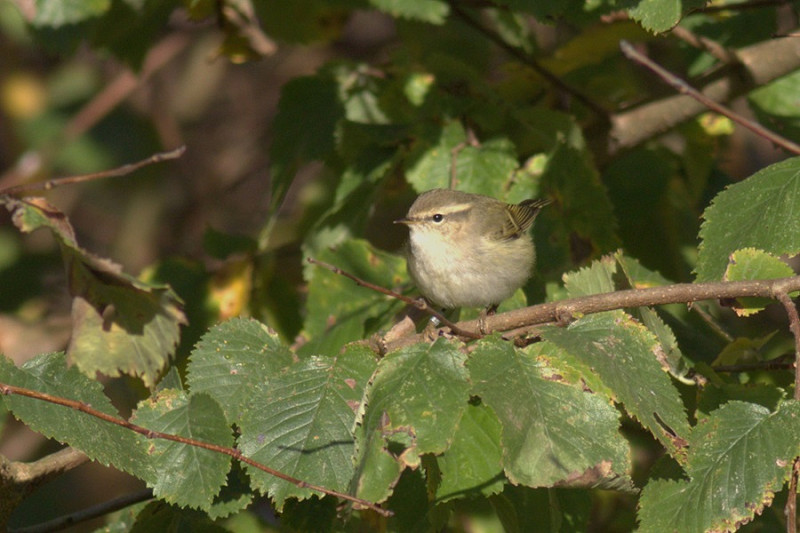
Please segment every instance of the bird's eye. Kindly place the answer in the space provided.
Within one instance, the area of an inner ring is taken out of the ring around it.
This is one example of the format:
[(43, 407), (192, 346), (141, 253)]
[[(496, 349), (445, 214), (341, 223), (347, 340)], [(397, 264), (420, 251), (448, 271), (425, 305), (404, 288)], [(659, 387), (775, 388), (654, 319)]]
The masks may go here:
[(445, 217), (441, 214), (435, 214), (432, 216), (432, 220), (437, 223), (441, 223), (444, 218)]

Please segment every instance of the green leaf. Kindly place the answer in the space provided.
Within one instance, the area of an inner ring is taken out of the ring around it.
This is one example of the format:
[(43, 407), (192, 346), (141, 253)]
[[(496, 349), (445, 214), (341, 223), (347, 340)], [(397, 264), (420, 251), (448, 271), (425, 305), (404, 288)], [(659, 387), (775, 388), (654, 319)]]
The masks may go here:
[(583, 371), (587, 385), (594, 390), (601, 387), (613, 394), (612, 399), (621, 402), (626, 410), (637, 419), (673, 453), (681, 451), (689, 432), (689, 426), (681, 399), (659, 359), (662, 355), (659, 343), (649, 331), (621, 310), (585, 316), (564, 328), (552, 326), (542, 330), (542, 337), (564, 350)]
[(730, 255), (736, 250), (753, 247), (775, 255), (793, 255), (800, 252), (800, 217), (797, 217), (796, 207), (800, 201), (800, 158), (796, 157), (772, 165), (754, 174), (744, 181), (732, 185), (718, 194), (703, 214), (704, 222), (700, 231), (701, 241), (696, 269), (698, 282), (718, 280), (723, 277)]
[(668, 31), (680, 22), (683, 15), (692, 9), (705, 5), (705, 0), (640, 0), (637, 6), (629, 10), (630, 16), (641, 24), (646, 29), (652, 32), (657, 33)]
[[(773, 279), (793, 276), (794, 272), (792, 268), (777, 257), (758, 249), (752, 248), (745, 248), (734, 252), (731, 256), (723, 279), (728, 281)], [(771, 304), (773, 300), (762, 298), (739, 298), (740, 307), (735, 308), (736, 313), (741, 316), (749, 316), (763, 310), (767, 305)]]
[[(91, 459), (105, 465), (111, 465), (151, 483), (155, 480), (156, 472), (145, 452), (141, 437), (132, 431), (70, 408), (44, 401), (20, 396), (10, 395), (3, 397), (6, 405), (13, 414), (32, 429), (48, 437), (70, 445), (83, 452)], [(101, 412), (120, 419), (119, 414), (105, 395), (101, 384), (88, 378), (73, 367), (67, 367), (64, 353), (51, 353), (37, 356), (18, 368), (8, 359), (0, 357), (0, 381), (39, 392), (84, 403)]]
[(370, 0), (370, 4), (380, 10), (388, 13), (394, 17), (401, 18), (413, 19), (434, 24), (443, 24), (449, 12), (449, 6), (447, 2), (442, 0)]
[(145, 283), (122, 272), (121, 267), (108, 260), (92, 255), (78, 246), (73, 229), (65, 215), (41, 198), (28, 198), (21, 200), (5, 197), (0, 200), (11, 211), (14, 222), (21, 231), (30, 232), (42, 227), (50, 229), (59, 241), (66, 266), (70, 292), (74, 297), (72, 311), (74, 326), (68, 351), (70, 358), (83, 372), (92, 377), (98, 372), (111, 376), (118, 376), (121, 372), (141, 378), (146, 386), (152, 386), (174, 351), (179, 339), (180, 325), (186, 323), (179, 299), (168, 286)]
[(381, 361), (370, 386), (367, 405), (368, 409), (364, 424), (368, 427), (378, 427), (375, 423), (384, 413), (388, 420), (381, 426), (385, 435), (396, 429), (410, 429), (414, 436), (414, 443), (418, 454), (443, 452), (452, 441), (454, 432), (467, 404), (469, 387), (466, 369), (464, 365), (466, 358), (455, 343), (439, 340), (432, 345), (417, 344), (386, 355)]
[(412, 150), (410, 157), (412, 161), (405, 177), (418, 193), (435, 188), (450, 188), (452, 168), (455, 163), (455, 189), (473, 193), (482, 194), (502, 199), (503, 192), (508, 190), (518, 165), (516, 150), (512, 142), (505, 138), (490, 139), (477, 145), (468, 144), (465, 131), (459, 121), (450, 121), (445, 125), (437, 139), (427, 139), (420, 141)]
[(546, 488), (536, 489), (520, 486), (507, 485), (501, 495), (493, 496), (490, 500), (503, 524), (504, 530), (508, 533), (551, 533), (555, 531), (562, 533), (581, 533), (590, 530), (589, 519), (592, 513), (592, 492), (579, 490)]
[(690, 453), (686, 467), (689, 480), (651, 480), (643, 490), (640, 502), (640, 532), (679, 531), (683, 533), (713, 531), (734, 531), (760, 513), (772, 500), (789, 476), (792, 460), (798, 453), (800, 403), (786, 400), (774, 413), (757, 404), (732, 401), (713, 412), (709, 418), (701, 420), (693, 432), (689, 442)]
[(562, 276), (567, 293), (569, 298), (574, 298), (596, 294), (613, 292), (616, 288), (612, 278), (616, 271), (616, 261), (614, 257), (610, 256), (604, 256), (599, 261), (595, 261), (589, 266), (574, 272), (567, 273)]
[(180, 509), (174, 506), (166, 505), (162, 502), (154, 501), (146, 506), (138, 513), (132, 526), (127, 532), (132, 533), (151, 533), (156, 531), (171, 532), (216, 533), (227, 533), (229, 530), (212, 522), (208, 516), (199, 512)]
[(381, 502), (387, 497), (403, 466), (416, 467), (419, 463), (419, 455), (427, 453), (439, 454), (445, 451), (453, 441), (457, 426), (467, 406), (469, 387), (464, 355), (455, 344), (440, 338), (432, 345), (418, 344), (390, 353), (382, 359), (369, 387), (365, 412), (357, 433), (358, 443), (355, 484), (358, 496)]
[(542, 368), (532, 356), (514, 349), (512, 345), (496, 338), (481, 340), (470, 356), (468, 365), (474, 384), (474, 390), (496, 414), (502, 426), (503, 464), (506, 474), (513, 483), (535, 487), (550, 486), (559, 481), (587, 478), (587, 483), (602, 483), (625, 474), (630, 467), (626, 444), (618, 432), (619, 421), (618, 414), (605, 398), (584, 392), (579, 387), (555, 382), (545, 378)]
[[(347, 491), (353, 475), (354, 429), (366, 385), (376, 366), (374, 355), (367, 347), (353, 345), (336, 357), (315, 356), (296, 363), (281, 373), (269, 377), (267, 382), (252, 392), (260, 401), (243, 412), (240, 423), (241, 433), (239, 447), (244, 455), (298, 479), (340, 491)], [(269, 493), (279, 511), (287, 498), (307, 498), (313, 493), (249, 466), (247, 470), (256, 488)]]
[(272, 183), (272, 194), (271, 205), (274, 210), (281, 205), (285, 194), (299, 167), (314, 160), (324, 160), (334, 149), (334, 136), (337, 124), (344, 116), (344, 108), (339, 96), (339, 89), (335, 81), (318, 76), (294, 78), (283, 87), (277, 113), (272, 128), (275, 134), (270, 150)]
[(187, 368), (187, 384), (193, 394), (207, 393), (221, 406), (229, 425), (238, 422), (243, 409), (252, 402), (262, 400), (254, 398), (253, 391), (271, 376), (275, 375), (293, 363), (294, 356), (286, 346), (282, 344), (276, 333), (254, 319), (236, 318), (215, 326), (204, 335), (191, 355)]
[(757, 89), (748, 94), (748, 99), (751, 105), (765, 123), (773, 122), (773, 128), (784, 136), (797, 141), (800, 136), (800, 113), (795, 96), (800, 89), (800, 69)]
[[(390, 326), (397, 311), (402, 305), (398, 300), (384, 296), (369, 288), (358, 286), (354, 281), (317, 265), (309, 265), (307, 272), (310, 277), (307, 304), (307, 315), (302, 335), (309, 341), (300, 349), (301, 354), (334, 354), (347, 343), (360, 340), (382, 327)], [(334, 248), (321, 250), (316, 259), (333, 265), (361, 279), (386, 288), (398, 287), (406, 279), (404, 258), (377, 249), (364, 240), (348, 240)]]
[[(641, 307), (631, 312), (633, 316), (639, 320), (654, 334), (661, 345), (663, 356), (663, 360), (668, 365), (671, 375), (683, 383), (692, 386), (695, 382), (686, 376), (691, 368), (683, 354), (673, 331), (664, 321), (655, 309), (648, 307)], [(626, 256), (619, 250), (614, 255), (623, 272), (629, 285), (633, 288), (644, 288), (668, 285), (669, 281), (658, 273), (645, 268), (635, 259)]]
[(73, 24), (91, 18), (101, 16), (111, 8), (111, 0), (35, 0), (35, 15), (32, 22), (36, 26), (47, 26), (56, 28), (68, 24)]
[(434, 188), (449, 188), (452, 163), (453, 161), (452, 150), (466, 142), (466, 134), (460, 121), (447, 121), (441, 129), (434, 132), (427, 131), (416, 143), (412, 148), (409, 157), (410, 161), (406, 173), (406, 179), (418, 194)]
[[(161, 439), (154, 439), (146, 443), (147, 452), (152, 458), (154, 467), (158, 473), (158, 480), (151, 485), (156, 496), (170, 503), (208, 511), (226, 481), (231, 465), (231, 458), (227, 455), (185, 444)], [(219, 405), (208, 394), (195, 394), (189, 397), (185, 392), (173, 390), (164, 391), (139, 404), (132, 421), (151, 430), (180, 436), (226, 447), (233, 446), (233, 435)]]
[(501, 424), (493, 412), (484, 404), (475, 405), (469, 404), (460, 420), (451, 445), (437, 460), (441, 475), (441, 481), (436, 490), (436, 498), (438, 502), (445, 502), (451, 499), (474, 495), (488, 496), (502, 491), (505, 480), (502, 465), (502, 450), (500, 446)]

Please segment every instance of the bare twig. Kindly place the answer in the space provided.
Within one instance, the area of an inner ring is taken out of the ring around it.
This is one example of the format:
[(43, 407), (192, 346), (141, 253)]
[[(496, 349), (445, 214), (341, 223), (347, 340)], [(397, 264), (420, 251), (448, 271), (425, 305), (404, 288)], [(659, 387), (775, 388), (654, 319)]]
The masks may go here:
[(780, 361), (763, 361), (765, 362), (751, 363), (744, 363), (733, 365), (724, 365), (712, 366), (713, 370), (717, 372), (731, 373), (746, 372), (757, 370), (769, 371), (772, 370), (785, 370), (794, 368), (794, 362)]
[[(716, 74), (715, 78), (700, 89), (701, 93), (716, 102), (726, 102), (800, 68), (800, 39), (773, 39), (735, 50), (736, 55), (739, 60), (738, 64), (729, 66)], [(611, 127), (607, 134), (608, 144), (605, 148), (608, 155), (612, 155), (622, 150), (634, 147), (706, 111), (707, 107), (690, 96), (679, 94), (648, 103), (617, 113), (610, 117)]]
[(402, 301), (407, 304), (426, 312), (433, 316), (450, 329), (453, 334), (464, 337), (476, 339), (483, 337), (480, 334), (472, 331), (467, 331), (460, 328), (434, 309), (423, 299), (414, 299), (364, 280), (335, 266), (310, 257), (306, 259), (309, 263), (317, 265), (352, 280), (358, 285)]
[(123, 509), (137, 503), (154, 498), (152, 489), (144, 489), (140, 491), (124, 495), (119, 497), (79, 511), (45, 522), (30, 526), (10, 530), (10, 533), (43, 533), (61, 530), (92, 519), (101, 517), (118, 510)]
[(726, 11), (741, 11), (781, 6), (787, 4), (787, 0), (748, 0), (750, 1), (732, 4), (724, 4), (710, 5), (696, 9), (692, 12), (707, 13), (716, 13)]
[(70, 119), (58, 140), (37, 152), (25, 152), (16, 165), (0, 176), (0, 186), (21, 182), (41, 168), (51, 159), (61, 144), (69, 142), (86, 132), (128, 97), (154, 74), (166, 65), (191, 42), (190, 37), (184, 33), (176, 32), (165, 37), (150, 49), (145, 59), (140, 73), (136, 74), (127, 68), (111, 81)]
[(625, 56), (652, 71), (668, 84), (682, 94), (689, 96), (710, 109), (727, 117), (780, 147), (795, 154), (800, 154), (800, 146), (793, 142), (775, 133), (768, 130), (759, 124), (740, 115), (720, 104), (692, 87), (687, 83), (639, 52), (629, 43), (629, 42), (622, 40), (619, 45)]
[[(782, 292), (777, 295), (777, 299), (783, 305), (789, 320), (789, 326), (795, 340), (795, 377), (794, 400), (800, 400), (800, 317), (798, 314), (797, 308), (787, 292)], [(787, 532), (797, 532), (797, 527), (796, 521), (797, 487), (798, 475), (800, 472), (800, 458), (796, 458), (793, 462), (786, 504), (785, 507)]]
[(260, 463), (244, 455), (236, 448), (222, 446), (176, 435), (151, 430), (97, 410), (84, 403), (8, 384), (0, 383), (0, 394), (7, 395), (13, 394), (28, 397), (71, 408), (140, 434), (149, 439), (161, 439), (197, 447), (226, 455), (294, 485), (300, 488), (306, 488), (343, 499), (371, 509), (383, 516), (392, 516), (392, 512), (382, 508), (378, 505), (350, 495), (297, 479)]
[(682, 26), (676, 26), (669, 32), (694, 47), (706, 51), (715, 58), (723, 63), (729, 64), (739, 62), (734, 52), (721, 45), (715, 41), (704, 36), (696, 34)]
[(464, 11), (458, 2), (450, 0), (449, 4), (452, 11), (457, 17), (486, 37), (507, 53), (529, 67), (552, 85), (579, 101), (601, 118), (607, 119), (609, 112), (577, 89), (569, 85), (544, 67), (532, 57), (521, 50), (510, 45), (497, 33), (484, 26)]
[(789, 484), (787, 501), (784, 509), (786, 517), (786, 529), (787, 533), (797, 533), (797, 514), (796, 499), (798, 483), (798, 477), (800, 477), (800, 458), (795, 458), (792, 465), (792, 469)]
[(795, 340), (795, 385), (794, 400), (800, 400), (800, 318), (795, 304), (790, 297), (788, 291), (779, 293), (776, 295), (779, 302), (783, 305), (789, 320), (789, 326)]
[(186, 149), (185, 145), (170, 151), (157, 153), (147, 158), (137, 162), (123, 165), (114, 169), (82, 175), (65, 177), (53, 179), (43, 182), (13, 186), (3, 190), (0, 190), (0, 194), (14, 195), (25, 194), (36, 191), (48, 191), (59, 186), (75, 184), (100, 179), (111, 177), (117, 177), (129, 174), (145, 166), (169, 160), (173, 160), (182, 156)]

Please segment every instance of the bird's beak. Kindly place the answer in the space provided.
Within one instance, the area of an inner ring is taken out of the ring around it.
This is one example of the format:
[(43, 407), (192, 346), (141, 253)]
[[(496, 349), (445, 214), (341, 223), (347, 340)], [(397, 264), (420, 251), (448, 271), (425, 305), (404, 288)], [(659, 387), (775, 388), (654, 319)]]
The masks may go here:
[(407, 218), (402, 218), (400, 219), (394, 220), (394, 224), (399, 224), (410, 225), (415, 223), (415, 221), (411, 219)]

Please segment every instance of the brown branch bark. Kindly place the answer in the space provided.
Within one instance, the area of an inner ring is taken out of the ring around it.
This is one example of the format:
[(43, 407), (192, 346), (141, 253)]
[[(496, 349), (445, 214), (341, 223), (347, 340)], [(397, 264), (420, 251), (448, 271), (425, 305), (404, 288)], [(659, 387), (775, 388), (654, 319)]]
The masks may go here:
[(37, 488), (44, 483), (88, 461), (88, 457), (81, 452), (72, 448), (66, 448), (32, 462), (23, 462), (11, 461), (0, 454), (0, 531), (5, 531), (8, 519), (11, 513), (19, 504), (23, 500)]
[[(800, 39), (782, 38), (760, 43), (734, 51), (738, 64), (724, 69), (717, 78), (698, 89), (703, 95), (716, 102), (727, 102), (792, 71), (800, 68)], [(706, 111), (707, 107), (690, 96), (677, 95), (639, 106), (630, 110), (615, 114), (610, 118), (611, 126), (608, 136), (607, 152), (612, 155), (620, 151), (634, 147)]]
[[(565, 324), (581, 316), (606, 311), (628, 308), (654, 306), (675, 303), (688, 303), (702, 300), (745, 297), (757, 297), (777, 299), (783, 294), (800, 291), (800, 275), (794, 277), (764, 280), (678, 284), (661, 287), (642, 289), (634, 289), (598, 294), (536, 305), (478, 319), (456, 323), (459, 329), (480, 335), (481, 321), (489, 331), (504, 332), (519, 328), (548, 323)], [(392, 351), (424, 340), (423, 335), (411, 335), (384, 343), (378, 347), (380, 352)]]

